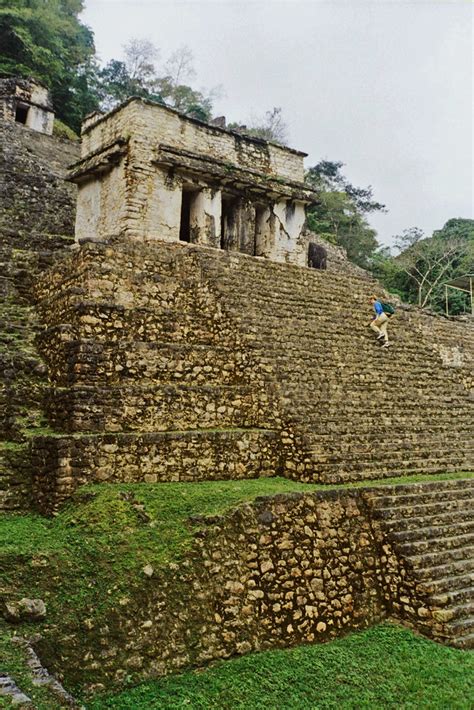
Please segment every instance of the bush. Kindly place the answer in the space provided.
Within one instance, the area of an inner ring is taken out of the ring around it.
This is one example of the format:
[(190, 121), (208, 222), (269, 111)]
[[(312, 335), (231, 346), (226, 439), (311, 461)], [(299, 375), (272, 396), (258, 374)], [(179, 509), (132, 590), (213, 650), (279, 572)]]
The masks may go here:
[(53, 135), (57, 137), (74, 141), (79, 141), (79, 136), (69, 127), (58, 119), (54, 119)]

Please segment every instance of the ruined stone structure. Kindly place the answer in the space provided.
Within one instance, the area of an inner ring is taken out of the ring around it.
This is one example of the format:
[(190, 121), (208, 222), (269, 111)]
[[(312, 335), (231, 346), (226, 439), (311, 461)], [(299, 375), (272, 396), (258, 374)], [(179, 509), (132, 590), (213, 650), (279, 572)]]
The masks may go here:
[(78, 157), (79, 148), (77, 144), (33, 131), (25, 131), (21, 125), (0, 120), (0, 508), (13, 509), (26, 506), (31, 497), (31, 473), (29, 469), (27, 449), (30, 436), (38, 429), (45, 426), (44, 393), (48, 382), (47, 369), (35, 346), (35, 338), (40, 326), (34, 304), (34, 287), (40, 273), (51, 265), (55, 258), (73, 241), (76, 187), (65, 181), (67, 166)]
[(79, 186), (76, 229), (78, 241), (104, 239), (119, 234), (134, 240), (158, 240), (190, 242), (303, 265), (307, 264), (307, 244), (302, 234), (305, 218), (304, 206), (315, 199), (315, 195), (304, 183), (304, 153), (189, 118), (167, 107), (139, 99), (132, 99), (104, 116), (93, 114), (85, 123), (82, 130), (82, 158), (71, 170), (71, 178)]
[(5, 121), (21, 124), (32, 130), (49, 135), (53, 133), (54, 113), (48, 89), (35, 80), (15, 77), (0, 78), (0, 116)]
[[(50, 271), (41, 284), (39, 309), (47, 329), (41, 338), (41, 349), (49, 365), (53, 386), (47, 406), (51, 426), (64, 434), (35, 441), (35, 494), (45, 512), (87, 480), (190, 481), (278, 474), (308, 482), (336, 483), (404, 474), (473, 470), (474, 429), (467, 363), (444, 361), (423, 330), (424, 317), (410, 311), (401, 311), (391, 326), (396, 344), (388, 358), (380, 354), (366, 325), (369, 316), (366, 296), (377, 288), (366, 276), (341, 275), (255, 259), (246, 255), (175, 243), (144, 244), (122, 240), (110, 245), (88, 244)], [(472, 352), (472, 328), (459, 333), (459, 351)], [(440, 332), (450, 325), (440, 318)]]
[[(147, 678), (253, 651), (330, 640), (350, 630), (365, 628), (387, 617), (395, 618), (438, 640), (461, 648), (473, 645), (472, 599), (469, 585), (474, 563), (468, 556), (472, 541), (473, 479), (349, 490), (330, 490), (317, 493), (295, 493), (262, 498), (224, 515), (194, 522), (196, 529), (192, 548), (179, 565), (172, 564), (142, 580), (135, 596), (94, 624), (80, 618), (75, 629), (68, 628), (63, 636), (50, 632), (38, 646), (40, 655), (54, 673), (64, 673), (68, 682), (86, 687), (93, 683), (117, 684), (133, 672)], [(460, 537), (447, 546), (450, 533)]]
[[(57, 249), (71, 230), (72, 194), (64, 185), (64, 165), (46, 169), (40, 135), (35, 150), (37, 184), (32, 170), (4, 172), (7, 202), (0, 228), (7, 274), (3, 284), (9, 306), (27, 308), (31, 318), (15, 321), (15, 341), (29, 345), (18, 353), (7, 338), (7, 356), (15, 352), (2, 394), (12, 405), (0, 433), (20, 447), (14, 462), (4, 455), (2, 507), (14, 510), (30, 506), (51, 516), (68, 500), (79, 507), (84, 483), (142, 483), (152, 485), (178, 481), (192, 486), (201, 482), (282, 476), (306, 483), (331, 484), (325, 489), (260, 498), (218, 516), (193, 521), (194, 539), (179, 561), (134, 580), (130, 593), (98, 622), (78, 617), (76, 628), (49, 624), (36, 647), (43, 662), (69, 684), (119, 683), (132, 674), (151, 676), (253, 650), (324, 640), (392, 616), (440, 641), (467, 649), (474, 645), (472, 472), (474, 468), (473, 368), (474, 336), (473, 324), (400, 307), (390, 325), (394, 346), (380, 351), (368, 326), (368, 295), (381, 289), (365, 272), (346, 263), (341, 252), (327, 245), (327, 270), (307, 268), (308, 244), (319, 241), (303, 229), (303, 204), (314, 197), (301, 185), (302, 155), (187, 119), (168, 109), (134, 99), (105, 117), (92, 117), (84, 128), (83, 156), (71, 173), (79, 187), (78, 242), (73, 248)], [(32, 231), (32, 221), (42, 225), (32, 184), (51, 205), (50, 230)], [(33, 281), (15, 254), (25, 255), (25, 234), (35, 246), (26, 264), (34, 264), (35, 308), (26, 300)], [(35, 578), (52, 577), (52, 559), (30, 560), (8, 562), (34, 568)], [(401, 475), (426, 475), (426, 482), (381, 487), (376, 480)], [(457, 480), (429, 481), (429, 473), (459, 472)], [(21, 397), (35, 413), (26, 434)], [(17, 143), (20, 167), (28, 165), (23, 143)], [(16, 141), (22, 129), (8, 125)], [(17, 209), (23, 198), (32, 211)]]

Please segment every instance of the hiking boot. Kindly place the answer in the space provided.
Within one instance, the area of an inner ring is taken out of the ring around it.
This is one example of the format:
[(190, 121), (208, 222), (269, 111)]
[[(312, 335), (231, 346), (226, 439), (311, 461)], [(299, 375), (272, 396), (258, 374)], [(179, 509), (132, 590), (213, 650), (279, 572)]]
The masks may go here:
[(387, 341), (382, 345), (382, 348), (386, 348), (391, 346), (391, 343)]

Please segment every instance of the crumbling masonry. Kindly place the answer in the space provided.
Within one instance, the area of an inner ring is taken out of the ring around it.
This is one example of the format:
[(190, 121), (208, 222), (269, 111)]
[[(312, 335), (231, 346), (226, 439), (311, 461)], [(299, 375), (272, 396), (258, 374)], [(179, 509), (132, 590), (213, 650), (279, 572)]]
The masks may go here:
[[(302, 154), (194, 121), (165, 108), (135, 98), (105, 117), (93, 116), (84, 126), (82, 156), (70, 173), (79, 188), (76, 246), (44, 272), (37, 286), (37, 310), (43, 326), (36, 342), (50, 374), (42, 409), (49, 428), (31, 437), (28, 492), (32, 506), (51, 515), (85, 483), (140, 482), (150, 484), (279, 476), (331, 485), (329, 490), (264, 498), (202, 523), (182, 564), (144, 580), (140, 595), (109, 614), (99, 629), (78, 618), (77, 629), (48, 629), (38, 647), (49, 668), (82, 685), (121, 682), (131, 671), (150, 676), (248, 651), (331, 638), (351, 628), (360, 628), (391, 615), (440, 640), (463, 648), (474, 645), (472, 478), (467, 474), (474, 469), (473, 369), (474, 335), (472, 325), (400, 307), (392, 324), (395, 346), (380, 352), (367, 328), (367, 295), (380, 288), (366, 273), (328, 258), (328, 271), (305, 268), (309, 242), (318, 240), (304, 230), (304, 203), (318, 198), (302, 184)], [(384, 477), (466, 471), (465, 479), (384, 486), (370, 483)], [(357, 490), (339, 487), (347, 482), (366, 483)]]

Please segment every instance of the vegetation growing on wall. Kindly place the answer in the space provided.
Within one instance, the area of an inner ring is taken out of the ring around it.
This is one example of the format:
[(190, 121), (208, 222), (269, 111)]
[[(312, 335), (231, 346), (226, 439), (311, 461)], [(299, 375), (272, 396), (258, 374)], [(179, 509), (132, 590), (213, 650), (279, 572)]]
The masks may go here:
[(194, 710), (225, 709), (256, 710), (262, 708), (292, 708), (302, 710), (338, 708), (344, 709), (363, 708), (430, 708), (434, 710), (448, 707), (468, 710), (474, 701), (474, 657), (462, 651), (447, 648), (416, 636), (410, 631), (401, 627), (385, 624), (330, 643), (254, 654), (220, 663), (204, 671), (196, 671), (146, 684), (116, 695), (99, 696), (88, 704), (89, 710), (130, 710), (171, 710), (188, 706)]

